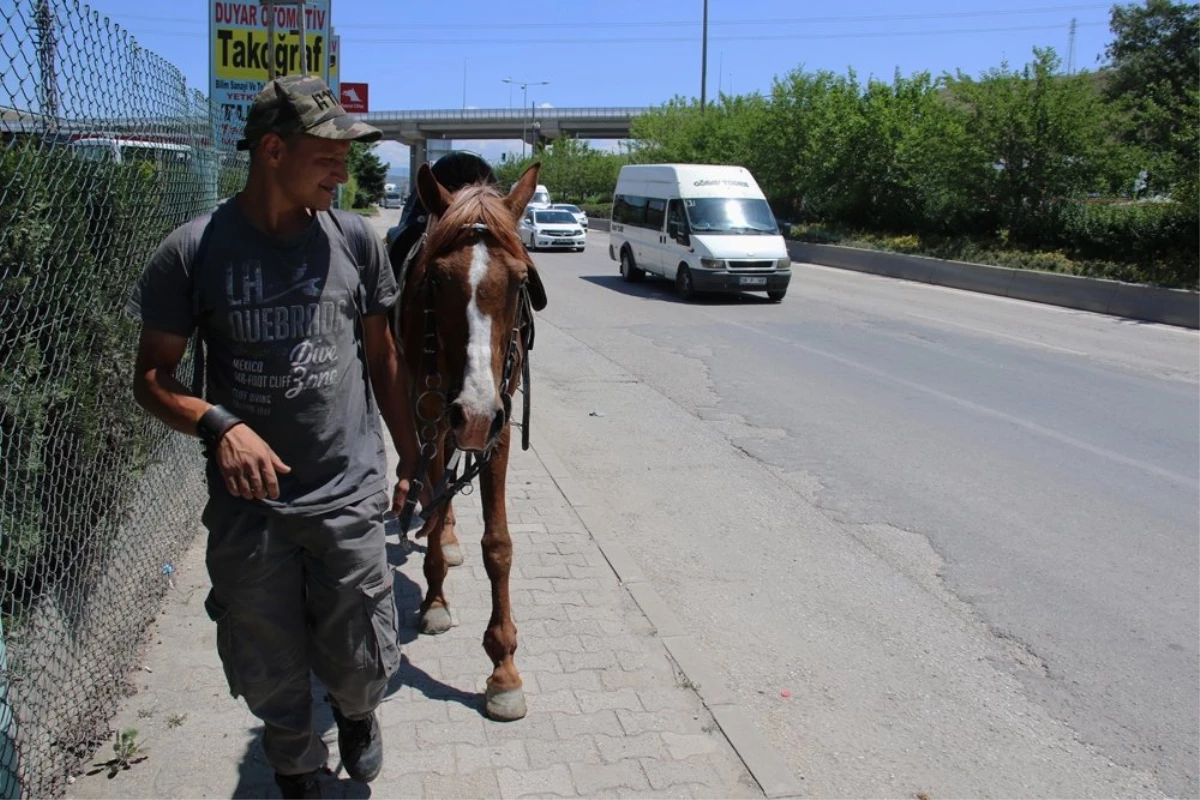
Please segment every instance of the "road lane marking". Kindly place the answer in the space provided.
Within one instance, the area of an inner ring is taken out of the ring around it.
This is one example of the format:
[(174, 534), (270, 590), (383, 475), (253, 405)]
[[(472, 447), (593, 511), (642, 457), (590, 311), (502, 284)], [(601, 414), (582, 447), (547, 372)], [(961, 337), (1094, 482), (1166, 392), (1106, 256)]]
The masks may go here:
[(1178, 485), (1200, 492), (1200, 480), (1158, 466), (1081, 440), (1030, 421), (894, 375), (883, 370), (794, 341), (756, 328), (750, 324), (726, 320), (706, 312), (701, 312), (715, 321), (747, 330), (816, 355), (932, 396), (944, 401), (985, 416), (989, 416), (1022, 428), (1032, 433), (1075, 448), (1102, 458), (1155, 475)]
[(1090, 357), (1090, 354), (1086, 352), (1054, 345), (1038, 341), (985, 329), (953, 322), (943, 319), (925, 316), (908, 312), (901, 312), (908, 316), (936, 323), (952, 326), (982, 334), (1006, 339), (1028, 345), (1080, 356)]

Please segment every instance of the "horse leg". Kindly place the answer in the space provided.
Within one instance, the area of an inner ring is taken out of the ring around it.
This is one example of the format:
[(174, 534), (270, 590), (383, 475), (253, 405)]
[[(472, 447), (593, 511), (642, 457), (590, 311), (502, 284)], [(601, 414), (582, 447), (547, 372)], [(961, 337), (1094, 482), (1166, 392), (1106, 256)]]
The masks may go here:
[(494, 451), (480, 477), (480, 483), (485, 527), (482, 544), (485, 568), (491, 584), (492, 612), (483, 640), (484, 649), (492, 660), (494, 668), (487, 681), (486, 712), (490, 718), (500, 721), (509, 721), (523, 718), (527, 712), (520, 676), (514, 662), (514, 655), (517, 648), (517, 629), (512, 619), (509, 592), (509, 577), (512, 559), (512, 544), (507, 525), (505, 498), (505, 488), (510, 428), (506, 428), (501, 434)]
[(441, 547), (443, 555), (448, 566), (453, 567), (460, 566), (463, 562), (463, 552), (456, 533), (456, 517), (451, 500), (446, 505), (446, 515), (441, 536)]
[[(423, 570), (427, 585), (427, 592), (421, 606), (420, 632), (432, 635), (443, 633), (452, 628), (452, 620), (444, 590), (444, 584), (448, 569), (441, 542), (448, 507), (444, 504), (433, 511), (433, 517), (427, 520), (422, 532), (427, 532), (426, 552), (423, 564)], [(436, 486), (444, 469), (444, 462), (440, 459), (433, 459), (430, 465), (429, 478), (432, 485)]]

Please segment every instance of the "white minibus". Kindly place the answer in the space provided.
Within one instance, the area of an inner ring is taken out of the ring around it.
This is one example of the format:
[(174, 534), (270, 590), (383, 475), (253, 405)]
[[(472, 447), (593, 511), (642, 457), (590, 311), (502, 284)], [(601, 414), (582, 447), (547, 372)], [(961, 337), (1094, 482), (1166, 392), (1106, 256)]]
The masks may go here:
[(610, 258), (620, 262), (620, 272), (627, 281), (639, 281), (648, 273), (672, 280), (683, 299), (691, 299), (699, 292), (730, 292), (763, 291), (775, 303), (784, 299), (791, 277), (791, 265), (783, 238), (763, 193), (748, 170), (739, 166), (686, 164), (628, 165), (620, 169), (613, 203), (609, 250)]

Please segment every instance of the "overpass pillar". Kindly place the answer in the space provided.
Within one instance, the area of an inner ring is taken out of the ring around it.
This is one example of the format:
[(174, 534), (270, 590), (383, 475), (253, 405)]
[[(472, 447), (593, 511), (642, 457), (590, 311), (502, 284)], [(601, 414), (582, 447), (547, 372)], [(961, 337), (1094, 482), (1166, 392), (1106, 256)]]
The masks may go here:
[(424, 138), (411, 140), (410, 147), (410, 170), (409, 175), (410, 185), (416, 187), (416, 176), (420, 166), (427, 162), (427, 144)]

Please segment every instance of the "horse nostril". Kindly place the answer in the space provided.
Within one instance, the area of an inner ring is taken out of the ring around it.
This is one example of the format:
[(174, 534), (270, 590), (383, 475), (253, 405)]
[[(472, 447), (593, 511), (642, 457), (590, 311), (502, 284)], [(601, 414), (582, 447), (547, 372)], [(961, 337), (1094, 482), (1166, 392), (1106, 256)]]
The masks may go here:
[(450, 406), (448, 415), (450, 424), (453, 429), (460, 429), (465, 425), (466, 419), (462, 406), (458, 403), (454, 403)]

